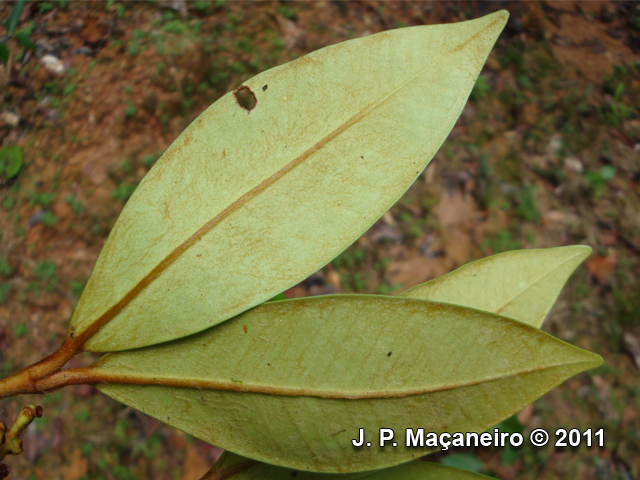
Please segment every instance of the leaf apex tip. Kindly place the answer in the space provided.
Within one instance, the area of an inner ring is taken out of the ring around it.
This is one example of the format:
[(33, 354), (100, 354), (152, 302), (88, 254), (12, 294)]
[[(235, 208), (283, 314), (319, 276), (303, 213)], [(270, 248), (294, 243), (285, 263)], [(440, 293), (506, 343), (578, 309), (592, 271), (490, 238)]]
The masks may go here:
[(510, 14), (509, 13), (506, 9), (503, 9), (491, 14), (501, 21), (502, 25), (504, 26), (507, 22), (509, 18)]
[(493, 37), (495, 42), (504, 28), (509, 18), (509, 12), (503, 9), (487, 15), (481, 18), (482, 20), (487, 21), (488, 25), (485, 26), (486, 30), (492, 32)]
[(571, 246), (575, 256), (578, 257), (580, 263), (590, 256), (593, 250), (591, 246), (585, 245), (573, 245), (575, 246)]
[(586, 371), (594, 369), (599, 367), (604, 364), (604, 359), (599, 355), (595, 353), (585, 350), (586, 354), (588, 354), (582, 363), (581, 371)]
[(584, 261), (593, 251), (591, 247), (587, 245), (566, 245), (568, 246), (552, 247), (557, 250), (562, 250), (567, 256), (575, 258), (579, 258), (580, 262)]
[(591, 368), (596, 368), (602, 366), (604, 363), (604, 358), (599, 355), (594, 353), (594, 359), (593, 357), (594, 366)]
[(592, 247), (587, 245), (578, 245), (577, 247), (579, 248), (584, 256), (584, 258), (588, 257), (593, 251)]

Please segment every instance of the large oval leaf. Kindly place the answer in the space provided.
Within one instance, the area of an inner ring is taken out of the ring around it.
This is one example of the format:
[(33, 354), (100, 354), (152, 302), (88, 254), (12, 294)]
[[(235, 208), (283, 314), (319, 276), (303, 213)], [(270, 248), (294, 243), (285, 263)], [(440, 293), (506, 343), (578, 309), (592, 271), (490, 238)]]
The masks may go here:
[(375, 443), (378, 429), (392, 427), (403, 444), (405, 428), (425, 428), (427, 432), (483, 431), (501, 421), (575, 373), (601, 364), (598, 356), (562, 342), (529, 325), (486, 312), (458, 306), (408, 298), (361, 295), (340, 295), (267, 303), (203, 333), (161, 345), (106, 355), (87, 371), (80, 371), (78, 375), (95, 383), (109, 383), (98, 386), (104, 393), (182, 430), (221, 447), (264, 462), (309, 471), (350, 472), (387, 467), (416, 458), (433, 450), (399, 447), (354, 449), (351, 443), (362, 427), (368, 432), (368, 440)]
[(299, 471), (265, 464), (242, 457), (229, 452), (224, 452), (214, 467), (209, 473), (205, 480), (290, 480), (294, 478), (298, 480), (358, 480), (362, 479), (373, 480), (477, 480), (488, 479), (488, 477), (467, 471), (429, 462), (416, 461), (381, 470), (355, 473), (351, 474), (329, 474)]
[(239, 105), (232, 91), (217, 101), (186, 129), (150, 171), (127, 204), (109, 236), (72, 318), (69, 335), (91, 337), (84, 348), (93, 351), (115, 351), (158, 343), (201, 331), (263, 302), (315, 272), (353, 242), (399, 198), (434, 155), (456, 121), (479, 72), (509, 14), (503, 11), (479, 19), (455, 24), (407, 28), (382, 33), (328, 47), (254, 77), (243, 84), (256, 96), (257, 104), (250, 112)]
[(544, 249), (515, 250), (491, 256), (466, 264), (450, 273), (414, 287), (402, 293), (402, 296), (456, 304), (500, 314), (540, 328), (546, 316), (553, 305), (566, 281), (580, 263), (590, 255), (591, 247), (579, 245)]

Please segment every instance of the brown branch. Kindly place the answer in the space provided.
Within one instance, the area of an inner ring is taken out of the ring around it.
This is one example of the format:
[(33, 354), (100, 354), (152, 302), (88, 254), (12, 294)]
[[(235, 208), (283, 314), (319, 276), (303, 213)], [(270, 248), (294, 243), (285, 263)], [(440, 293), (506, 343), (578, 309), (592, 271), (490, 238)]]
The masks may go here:
[(78, 337), (74, 337), (68, 336), (58, 350), (51, 355), (40, 361), (7, 378), (0, 380), (0, 399), (22, 394), (31, 393), (44, 393), (37, 389), (37, 382), (59, 371), (70, 359), (81, 351), (82, 345), (82, 339)]

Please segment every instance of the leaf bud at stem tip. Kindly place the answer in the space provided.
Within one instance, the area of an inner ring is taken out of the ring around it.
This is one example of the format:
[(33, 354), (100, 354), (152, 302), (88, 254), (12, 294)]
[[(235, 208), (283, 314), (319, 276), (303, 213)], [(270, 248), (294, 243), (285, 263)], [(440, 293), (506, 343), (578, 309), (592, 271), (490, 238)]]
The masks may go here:
[[(8, 431), (5, 423), (0, 420), (0, 461), (7, 455), (17, 455), (23, 452), (23, 442), (19, 437), (22, 432), (31, 424), (34, 419), (42, 416), (43, 412), (42, 407), (30, 404), (23, 407), (14, 423)], [(0, 474), (0, 480), (3, 478)]]

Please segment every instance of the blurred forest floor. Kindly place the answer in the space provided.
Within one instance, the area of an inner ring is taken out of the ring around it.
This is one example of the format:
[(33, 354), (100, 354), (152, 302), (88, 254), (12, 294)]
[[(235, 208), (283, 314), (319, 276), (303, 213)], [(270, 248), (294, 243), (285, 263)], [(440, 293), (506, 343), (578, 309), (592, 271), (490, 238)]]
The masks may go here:
[[(51, 353), (63, 340), (71, 313), (105, 239), (128, 197), (154, 162), (186, 126), (213, 101), (257, 73), (327, 45), (393, 28), (468, 20), (505, 7), (512, 14), (454, 130), (428, 168), (401, 200), (354, 245), (308, 280), (286, 292), (287, 297), (343, 292), (392, 294), (445, 273), (469, 261), (505, 250), (588, 244), (595, 252), (570, 280), (543, 328), (564, 340), (604, 356), (605, 366), (574, 377), (510, 419), (507, 427), (528, 432), (535, 428), (605, 428), (605, 448), (532, 448), (527, 440), (521, 449), (457, 449), (428, 458), (474, 469), (501, 479), (640, 479), (640, 4), (635, 2), (387, 2), (233, 3), (176, 0), (138, 3), (50, 1), (30, 2), (24, 7), (9, 86), (2, 85), (3, 102), (0, 119), (0, 157), (16, 155), (16, 144), (24, 156), (16, 174), (0, 173), (0, 376), (5, 376)], [(136, 478), (197, 480), (221, 451), (108, 399), (91, 387), (77, 386), (45, 396), (3, 401), (0, 416), (8, 422), (27, 400), (42, 404), (46, 413), (25, 434), (25, 454), (8, 459), (14, 480), (132, 479)], [(5, 19), (12, 5), (0, 4), (0, 18)]]

